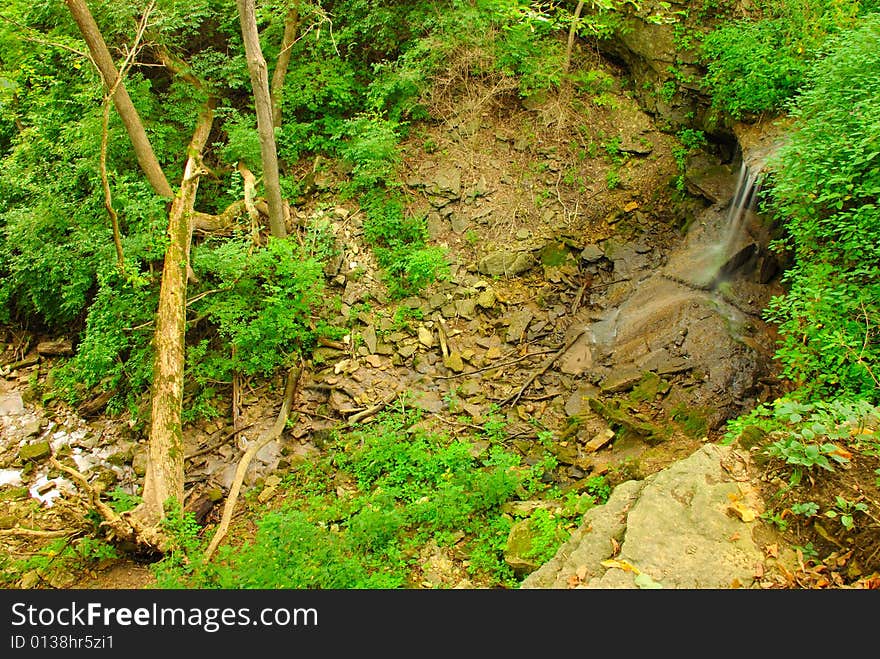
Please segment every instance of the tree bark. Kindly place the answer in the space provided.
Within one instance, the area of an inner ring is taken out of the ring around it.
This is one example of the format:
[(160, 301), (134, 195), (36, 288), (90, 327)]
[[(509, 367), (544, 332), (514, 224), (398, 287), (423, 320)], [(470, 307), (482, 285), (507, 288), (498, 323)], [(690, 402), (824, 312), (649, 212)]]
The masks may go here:
[(282, 238), (287, 236), (284, 218), (272, 113), (272, 104), (269, 91), (267, 67), (260, 44), (256, 21), (254, 0), (237, 0), (242, 33), (253, 90), (257, 124), (260, 141), (264, 188), (269, 210), (269, 222), (271, 235)]
[(139, 164), (155, 192), (163, 197), (172, 198), (174, 194), (156, 157), (139, 116), (124, 85), (119, 77), (115, 64), (101, 33), (87, 5), (85, 0), (64, 0), (77, 24), (103, 80), (105, 87), (108, 91), (115, 89), (113, 100), (116, 108), (132, 142)]
[(286, 16), (281, 46), (273, 73), (270, 90), (272, 108), (273, 126), (277, 128), (281, 126), (282, 120), (283, 88), (291, 57), (292, 46), (298, 35), (300, 24), (299, 0), (296, 0)]
[(567, 74), (569, 71), (574, 42), (584, 3), (584, 0), (580, 0), (577, 5), (574, 13), (569, 31), (563, 73)]
[(164, 518), (168, 501), (173, 500), (182, 506), (184, 490), (184, 458), (182, 442), (182, 414), (184, 359), (186, 289), (189, 246), (193, 228), (193, 207), (201, 175), (203, 171), (200, 155), (208, 139), (213, 123), (214, 102), (210, 101), (199, 117), (188, 150), (188, 155), (180, 188), (172, 203), (168, 228), (169, 242), (165, 255), (156, 322), (154, 345), (155, 350), (148, 457), (142, 503), (135, 512), (135, 518), (149, 526), (155, 526)]

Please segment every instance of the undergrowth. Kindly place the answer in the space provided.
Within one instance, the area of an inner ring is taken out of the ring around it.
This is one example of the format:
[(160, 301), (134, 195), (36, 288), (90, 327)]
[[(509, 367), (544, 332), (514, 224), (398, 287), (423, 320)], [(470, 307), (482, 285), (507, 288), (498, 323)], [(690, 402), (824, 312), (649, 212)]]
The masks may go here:
[[(160, 585), (167, 588), (425, 588), (419, 567), (428, 547), (438, 548), (456, 561), (459, 576), (486, 587), (515, 587), (521, 578), (505, 561), (505, 546), (517, 516), (503, 510), (507, 502), (559, 495), (542, 481), (546, 463), (524, 467), (518, 454), (505, 446), (506, 438), (488, 418), (484, 430), (469, 437), (453, 438), (428, 428), (421, 412), (400, 400), (395, 408), (379, 415), (374, 422), (346, 433), (336, 433), (324, 455), (295, 469), (285, 477), (283, 502), (268, 509), (254, 504), (256, 535), (221, 547), (210, 565), (199, 560), (203, 544), (192, 527), (178, 524), (185, 531), (178, 545), (183, 549), (153, 566)], [(551, 556), (588, 508), (607, 499), (608, 487), (596, 478), (587, 491), (558, 498), (555, 514), (540, 508), (526, 517), (532, 524), (532, 556), (541, 559)], [(453, 587), (455, 583), (434, 584), (429, 587)]]

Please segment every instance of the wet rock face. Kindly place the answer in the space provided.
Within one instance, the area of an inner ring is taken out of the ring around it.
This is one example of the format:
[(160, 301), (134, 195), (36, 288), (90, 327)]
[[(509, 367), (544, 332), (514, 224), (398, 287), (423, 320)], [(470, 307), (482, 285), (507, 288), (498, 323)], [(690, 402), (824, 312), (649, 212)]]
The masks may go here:
[(760, 219), (752, 214), (734, 236), (728, 224), (731, 218), (723, 202), (706, 209), (679, 245), (669, 251), (640, 249), (640, 243), (609, 240), (587, 254), (592, 258), (600, 253), (612, 267), (610, 273), (598, 278), (612, 283), (590, 300), (601, 310), (585, 321), (584, 334), (560, 360), (561, 371), (585, 377), (600, 387), (603, 397), (627, 396), (648, 372), (660, 376), (670, 384), (660, 403), (666, 412), (675, 414), (684, 409), (698, 410), (709, 428), (716, 429), (756, 401), (760, 379), (768, 374), (773, 348), (760, 314), (775, 290), (768, 286), (754, 260), (764, 238)]

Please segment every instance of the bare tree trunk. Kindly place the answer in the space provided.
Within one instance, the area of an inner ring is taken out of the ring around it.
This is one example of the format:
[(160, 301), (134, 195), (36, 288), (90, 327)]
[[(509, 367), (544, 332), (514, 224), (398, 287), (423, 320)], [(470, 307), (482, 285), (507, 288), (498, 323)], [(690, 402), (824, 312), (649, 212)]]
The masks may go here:
[(270, 89), (272, 105), (273, 127), (281, 127), (282, 117), (283, 88), (291, 57), (292, 46), (298, 35), (300, 24), (299, 0), (296, 0), (285, 18), (285, 24), (281, 47), (273, 74)]
[(260, 44), (256, 21), (254, 0), (237, 0), (243, 38), (253, 90), (258, 130), (261, 146), (261, 155), (265, 193), (269, 211), (269, 223), (271, 234), (276, 237), (287, 237), (280, 186), (278, 163), (274, 132), (271, 100), (269, 90), (267, 67)]
[(567, 74), (570, 68), (571, 57), (573, 49), (574, 40), (582, 11), (584, 3), (584, 0), (580, 0), (577, 5), (573, 17), (569, 32), (563, 72)]
[(166, 250), (158, 306), (154, 344), (155, 351), (148, 461), (144, 485), (143, 502), (136, 511), (135, 518), (149, 526), (156, 526), (165, 515), (165, 503), (175, 499), (182, 507), (184, 490), (184, 461), (181, 420), (183, 392), (186, 290), (189, 247), (193, 226), (193, 207), (203, 168), (200, 155), (208, 139), (213, 123), (214, 102), (210, 102), (200, 115), (188, 149), (188, 156), (179, 192), (175, 197), (170, 210), (168, 232), (170, 241)]
[(156, 157), (139, 116), (124, 85), (119, 79), (115, 64), (101, 33), (87, 5), (85, 0), (65, 0), (65, 1), (87, 44), (92, 57), (102, 77), (105, 86), (108, 91), (114, 89), (113, 101), (132, 142), (138, 162), (155, 192), (163, 197), (172, 198), (174, 194)]

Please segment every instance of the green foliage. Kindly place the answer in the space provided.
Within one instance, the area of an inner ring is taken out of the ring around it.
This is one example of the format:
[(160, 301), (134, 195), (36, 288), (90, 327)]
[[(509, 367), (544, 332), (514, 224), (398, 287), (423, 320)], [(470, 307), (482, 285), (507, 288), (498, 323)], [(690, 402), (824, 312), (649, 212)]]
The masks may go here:
[(191, 305), (194, 312), (205, 317), (215, 324), (219, 335), (236, 348), (236, 357), (227, 361), (193, 360), (193, 375), (198, 382), (230, 381), (232, 370), (248, 375), (270, 375), (278, 369), (291, 366), (297, 358), (313, 347), (316, 335), (312, 320), (313, 313), (323, 302), (323, 275), (320, 262), (304, 254), (295, 240), (270, 238), (265, 247), (255, 248), (244, 238), (223, 241), (210, 241), (193, 250), (193, 267), (205, 290), (215, 291)]
[(540, 564), (545, 562), (554, 556), (559, 546), (571, 535), (561, 527), (558, 518), (545, 509), (539, 507), (528, 517), (532, 543), (530, 549), (525, 553), (525, 557), (533, 559)]
[[(586, 2), (576, 29), (577, 33), (581, 38), (596, 41), (606, 40), (624, 31), (624, 7), (628, 4), (638, 7), (638, 3), (628, 0), (593, 0), (587, 3)], [(565, 15), (563, 20), (566, 24), (570, 24), (574, 17)], [(659, 7), (665, 11), (669, 8), (664, 2), (659, 2)], [(656, 14), (646, 18), (651, 22), (655, 22), (652, 18), (660, 14)]]
[(810, 502), (796, 503), (791, 506), (791, 511), (793, 514), (800, 515), (807, 517), (811, 517), (817, 514), (819, 510), (819, 506), (815, 502), (809, 501)]
[(110, 507), (117, 513), (122, 513), (133, 509), (142, 502), (141, 498), (125, 491), (116, 486), (108, 495)]
[(17, 560), (7, 555), (0, 557), (0, 584), (7, 588), (17, 588), (20, 579), (37, 577), (37, 582), (53, 584), (70, 577), (72, 573), (87, 571), (99, 566), (102, 562), (120, 557), (118, 550), (111, 544), (102, 539), (90, 536), (54, 539), (31, 553), (25, 558)]
[(62, 396), (73, 405), (87, 399), (94, 387), (116, 392), (108, 405), (111, 413), (129, 408), (137, 421), (136, 405), (141, 393), (148, 388), (152, 375), (152, 322), (157, 302), (157, 291), (147, 281), (122, 276), (108, 263), (99, 275), (98, 290), (88, 312), (84, 334), (74, 357), (59, 366), (56, 372), (56, 385)]
[(203, 559), (204, 552), (199, 534), (201, 528), (195, 520), (194, 514), (183, 511), (177, 502), (169, 500), (161, 525), (163, 531), (170, 540), (170, 546), (159, 562), (151, 565), (151, 569), (156, 577), (159, 588), (173, 588), (193, 575), (214, 574), (215, 570), (211, 565), (205, 563)]
[(345, 124), (357, 113), (365, 110), (365, 87), (353, 62), (332, 56), (317, 58), (304, 56), (299, 58), (293, 57), (284, 88), (282, 106), (285, 119), (276, 133), (279, 156), (292, 162), (309, 151), (335, 153), (335, 138), (345, 130)]
[[(777, 398), (771, 405), (761, 404), (749, 413), (729, 422), (724, 439), (725, 444), (733, 442), (742, 434), (743, 430), (751, 426), (761, 429), (768, 436), (763, 449), (767, 456), (778, 460), (792, 468), (791, 483), (795, 484), (800, 481), (803, 473), (817, 468), (833, 472), (835, 464), (845, 464), (849, 461), (846, 446), (862, 447), (875, 441), (872, 434), (866, 429), (868, 423), (877, 421), (880, 409), (863, 400), (839, 399), (814, 401), (789, 397)], [(800, 392), (802, 398), (808, 392)]]
[(591, 475), (586, 481), (585, 490), (592, 498), (595, 503), (599, 505), (606, 503), (611, 494), (612, 488), (606, 477), (602, 475)]
[[(410, 588), (419, 550), (431, 542), (441, 547), (455, 543), (456, 552), (465, 555), (472, 577), (504, 586), (514, 586), (517, 580), (502, 558), (512, 520), (500, 510), (503, 503), (516, 499), (530, 470), (520, 466), (520, 458), (499, 443), (505, 435), (494, 429), (480, 437), (489, 439), (489, 448), (479, 448), (472, 437), (453, 438), (426, 429), (421, 412), (400, 401), (374, 419), (374, 423), (331, 438), (326, 456), (305, 464), (287, 478), (285, 502), (260, 515), (254, 537), (237, 547), (222, 547), (210, 566), (199, 562), (199, 543), (188, 526), (174, 533), (183, 551), (167, 557), (155, 567), (162, 587), (247, 588)], [(565, 511), (548, 520), (537, 513), (536, 522), (541, 529), (535, 550), (540, 556), (551, 555), (567, 535), (566, 526), (593, 502), (591, 494), (570, 501)], [(597, 478), (594, 488), (601, 494), (604, 485)]]
[(783, 19), (762, 21), (741, 20), (726, 24), (706, 36), (701, 47), (709, 69), (703, 81), (712, 95), (714, 104), (738, 119), (745, 114), (780, 110), (801, 84), (807, 58), (789, 43), (788, 26)]
[(880, 302), (880, 211), (876, 202), (880, 191), (880, 152), (876, 138), (880, 130), (880, 82), (874, 73), (880, 65), (880, 13), (864, 17), (858, 27), (840, 34), (829, 42), (826, 56), (816, 62), (809, 74), (809, 83), (791, 110), (797, 125), (773, 161), (767, 208), (783, 222), (787, 235), (774, 246), (792, 252), (796, 261), (783, 277), (790, 290), (770, 302), (768, 317), (779, 324), (782, 338), (777, 354), (787, 377), (821, 395), (842, 391), (878, 401)]
[(246, 165), (258, 177), (262, 170), (261, 147), (255, 117), (243, 115), (234, 111), (224, 124), (227, 135), (227, 140), (223, 147), (223, 154), (226, 161), (232, 163), (240, 161)]
[(852, 530), (855, 525), (854, 518), (857, 513), (867, 513), (869, 509), (866, 503), (859, 501), (851, 501), (839, 495), (835, 497), (835, 506), (824, 513), (824, 516), (831, 519), (839, 519), (840, 524), (848, 531)]
[(502, 72), (518, 78), (520, 95), (527, 96), (558, 87), (562, 80), (564, 60), (564, 48), (562, 42), (552, 37), (559, 32), (560, 23), (549, 13), (534, 10), (531, 6), (524, 6), (511, 11), (511, 20), (502, 26), (502, 35), (495, 44), (496, 52), (496, 65)]
[(426, 245), (427, 231), (426, 218), (407, 214), (402, 200), (395, 196), (375, 192), (365, 194), (362, 203), (366, 216), (364, 227), (365, 239), (373, 248), (379, 264), (384, 270), (389, 291), (393, 297), (400, 298), (417, 293), (432, 282), (448, 277), (448, 263), (444, 249)]
[(737, 119), (751, 113), (782, 110), (804, 82), (807, 69), (818, 55), (829, 35), (856, 26), (859, 15), (866, 13), (874, 3), (855, 0), (819, 0), (814, 2), (774, 0), (767, 3), (763, 14), (757, 18), (744, 19), (725, 23), (704, 37), (702, 44), (702, 52), (707, 68), (704, 84), (712, 95), (714, 105)]
[(345, 122), (340, 132), (333, 137), (341, 142), (338, 151), (341, 158), (351, 166), (350, 183), (345, 187), (348, 193), (353, 194), (392, 184), (395, 179), (395, 171), (399, 158), (398, 148), (400, 125), (373, 114), (363, 114)]
[(685, 175), (687, 164), (687, 158), (707, 145), (705, 134), (699, 130), (686, 128), (680, 130), (677, 135), (680, 144), (673, 147), (672, 154), (679, 172), (675, 179), (675, 188), (680, 192), (684, 192), (686, 188)]

